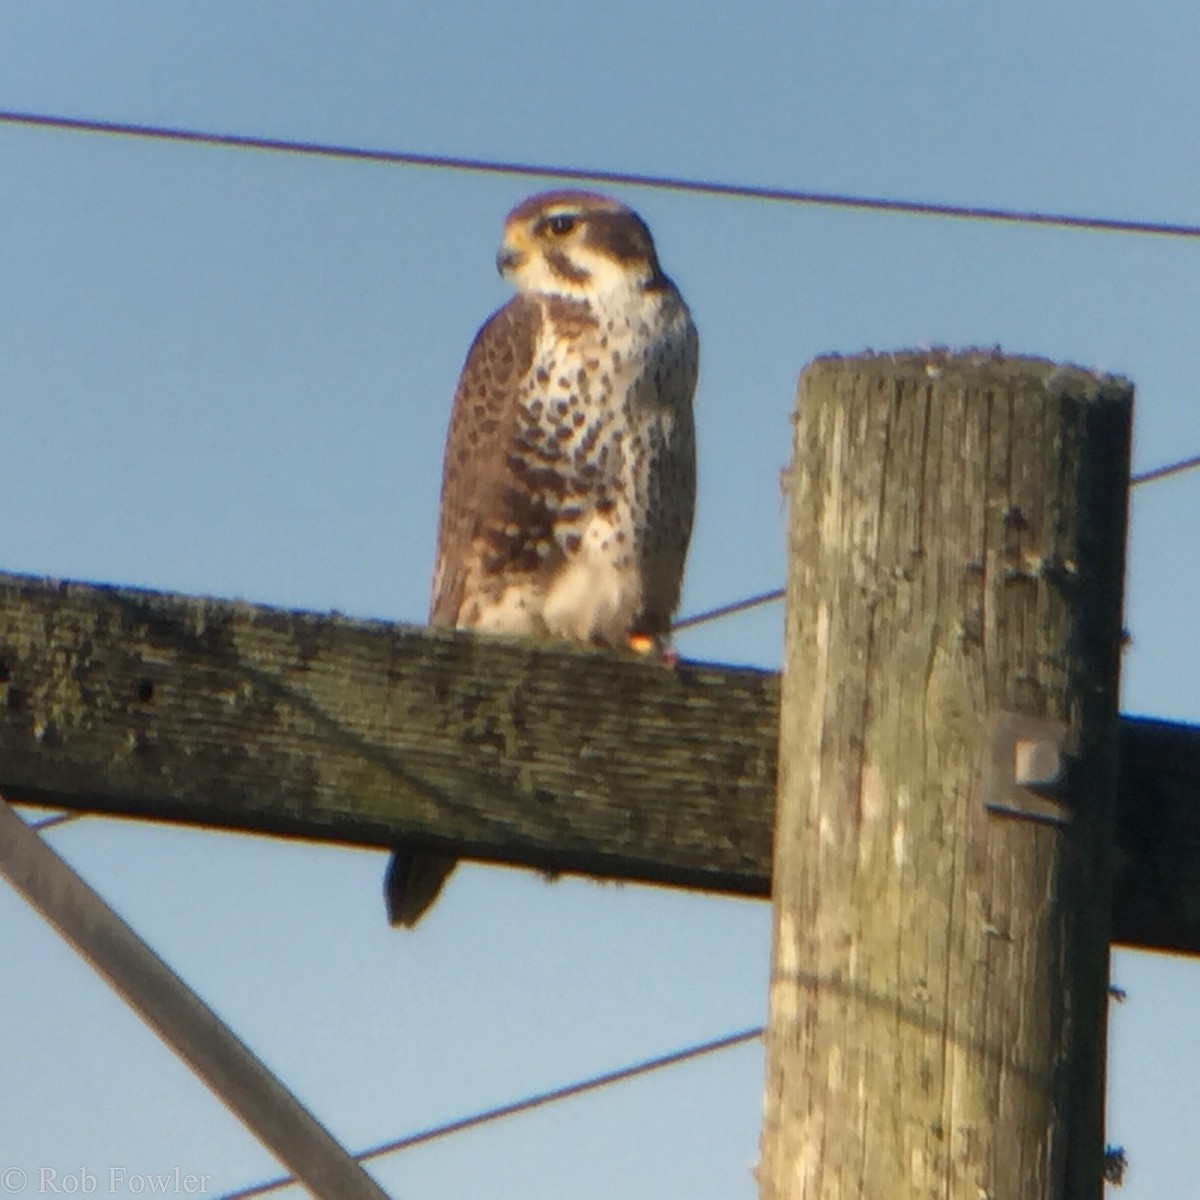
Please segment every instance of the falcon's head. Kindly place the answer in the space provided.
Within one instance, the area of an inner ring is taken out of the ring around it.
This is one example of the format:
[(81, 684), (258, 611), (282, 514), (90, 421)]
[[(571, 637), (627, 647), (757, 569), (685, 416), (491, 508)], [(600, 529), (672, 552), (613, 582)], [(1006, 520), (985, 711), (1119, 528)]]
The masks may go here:
[(503, 240), (497, 256), (498, 271), (512, 282), (518, 291), (556, 294), (574, 298), (584, 298), (617, 289), (644, 289), (660, 285), (663, 280), (650, 231), (635, 212), (609, 197), (581, 191), (560, 191), (534, 195), (513, 209), (506, 219)]

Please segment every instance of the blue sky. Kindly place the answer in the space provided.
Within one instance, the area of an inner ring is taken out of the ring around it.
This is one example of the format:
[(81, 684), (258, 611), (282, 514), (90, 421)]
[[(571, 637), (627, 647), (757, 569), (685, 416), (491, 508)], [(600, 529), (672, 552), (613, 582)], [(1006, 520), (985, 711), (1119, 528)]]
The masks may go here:
[[(444, 426), (457, 373), (474, 329), (507, 295), (491, 264), (504, 213), (540, 182), (0, 127), (0, 433), (9, 502), (0, 523), (0, 568), (410, 621), (424, 619)], [(562, 5), (126, 3), (0, 0), (0, 108), (401, 149), (836, 191), (1184, 222), (1200, 222), (1200, 9), (1191, 4), (907, 2)], [(406, 937), (385, 928), (379, 894), (382, 854), (91, 819), (47, 836), (349, 1145), (357, 1147), (763, 1020), (770, 916), (766, 904), (477, 868), (461, 870), (425, 924)], [(617, 193), (645, 215), (701, 329), (700, 500), (684, 612), (779, 585), (784, 571), (780, 485), (797, 371), (817, 353), (993, 343), (1127, 374), (1138, 386), (1135, 463), (1141, 469), (1200, 451), (1191, 350), (1200, 327), (1200, 244), (1189, 241), (1090, 234), (713, 199), (626, 188)], [(273, 1161), (17, 897), (0, 890), (0, 955), (9, 968), (0, 1033), (1, 1166), (213, 1172), (213, 1195), (277, 1174)], [(392, 1195), (751, 1197), (761, 1103), (761, 1050), (755, 1045), (381, 1161), (376, 1174)], [(1200, 965), (1184, 959), (1118, 952), (1113, 977), (1129, 997), (1113, 1014), (1110, 1139), (1128, 1148), (1127, 1200), (1183, 1194), (1199, 1171)], [(1123, 709), (1200, 722), (1198, 473), (1134, 493)], [(709, 661), (778, 665), (782, 613), (770, 609), (686, 634), (680, 651)]]

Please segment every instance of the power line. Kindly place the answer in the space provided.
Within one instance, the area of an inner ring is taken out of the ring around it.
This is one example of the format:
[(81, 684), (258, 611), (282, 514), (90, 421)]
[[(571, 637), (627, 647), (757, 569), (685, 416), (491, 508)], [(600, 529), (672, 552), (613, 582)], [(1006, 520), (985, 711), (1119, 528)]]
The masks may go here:
[(672, 630), (677, 631), (696, 626), (780, 600), (785, 596), (785, 588), (779, 588), (723, 605), (680, 619), (673, 624)]
[(923, 216), (1194, 239), (1200, 238), (1199, 224), (1099, 217), (1007, 208), (885, 198), (693, 179), (684, 177), (378, 149), (134, 123), (94, 120), (0, 109), (0, 123), (55, 130), (197, 144), (211, 146), (467, 172), (553, 178), (577, 182), (611, 184), (702, 195)]
[[(782, 600), (785, 595), (785, 588), (778, 588), (699, 612), (676, 621), (672, 626), (673, 633), (695, 627), (729, 616)], [(1189, 458), (1148, 470), (1130, 477), (1130, 486), (1134, 487), (1172, 477), (1200, 467), (1200, 454)]]
[[(353, 1159), (360, 1163), (422, 1144), (496, 1120), (540, 1107), (760, 1038), (765, 1030), (760, 1026), (673, 1052), (569, 1085), (534, 1095), (522, 1100), (487, 1110), (443, 1124), (431, 1127), (392, 1141), (380, 1144), (356, 1154)], [(247, 1200), (285, 1187), (296, 1181), (290, 1176), (282, 1176), (242, 1190), (225, 1194), (221, 1200)]]
[(1131, 476), (1130, 485), (1135, 486), (1168, 478), (1200, 467), (1200, 454), (1187, 459), (1149, 470), (1145, 472)]
[(32, 830), (38, 832), (79, 819), (89, 814), (81, 812), (64, 812), (34, 821), (28, 822), (28, 827)]

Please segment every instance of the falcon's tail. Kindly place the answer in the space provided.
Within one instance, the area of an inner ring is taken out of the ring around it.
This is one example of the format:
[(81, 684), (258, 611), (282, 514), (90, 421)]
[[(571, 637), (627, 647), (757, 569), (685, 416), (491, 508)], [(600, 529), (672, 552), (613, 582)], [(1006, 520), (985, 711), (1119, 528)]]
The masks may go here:
[(385, 902), (390, 925), (412, 928), (433, 904), (456, 864), (456, 859), (451, 855), (400, 843), (394, 848), (384, 881)]

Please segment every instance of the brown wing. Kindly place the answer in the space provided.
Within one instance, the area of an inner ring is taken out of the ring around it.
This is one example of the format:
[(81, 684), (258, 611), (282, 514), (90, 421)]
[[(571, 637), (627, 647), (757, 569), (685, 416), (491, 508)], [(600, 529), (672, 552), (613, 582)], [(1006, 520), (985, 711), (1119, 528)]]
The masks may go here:
[(664, 636), (669, 632), (672, 618), (678, 606), (694, 516), (697, 472), (694, 421), (692, 402), (698, 376), (699, 344), (697, 332), (684, 308), (684, 327), (680, 337), (671, 347), (668, 360), (659, 364), (651, 376), (657, 386), (657, 404), (671, 416), (668, 436), (651, 449), (652, 460), (647, 477), (648, 488), (642, 564), (644, 590), (643, 611), (638, 622), (638, 631)]
[(481, 554), (481, 534), (488, 523), (496, 521), (510, 472), (509, 455), (516, 432), (521, 387), (530, 370), (542, 323), (542, 309), (536, 300), (518, 295), (486, 322), (472, 342), (456, 391), (444, 457), (438, 540), (430, 608), (430, 624), (453, 627), (457, 624), (473, 556)]

